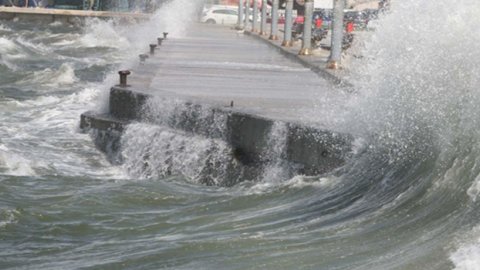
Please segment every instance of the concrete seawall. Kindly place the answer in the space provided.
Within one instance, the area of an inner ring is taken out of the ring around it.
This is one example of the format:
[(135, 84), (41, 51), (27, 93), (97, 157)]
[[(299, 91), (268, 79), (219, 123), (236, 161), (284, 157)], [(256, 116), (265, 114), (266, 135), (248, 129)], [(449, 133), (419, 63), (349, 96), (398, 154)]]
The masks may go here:
[[(110, 89), (109, 111), (103, 114), (92, 112), (82, 113), (80, 126), (85, 131), (90, 130), (99, 149), (107, 153), (112, 162), (122, 162), (121, 151), (122, 146), (120, 139), (126, 127), (133, 122), (142, 122), (150, 124), (163, 126), (197, 136), (219, 139), (225, 142), (231, 147), (233, 159), (247, 168), (247, 176), (248, 180), (258, 178), (262, 172), (262, 165), (272, 162), (272, 148), (277, 147), (272, 144), (273, 130), (278, 129), (282, 130), (281, 143), (281, 153), (277, 153), (278, 157), (288, 163), (292, 174), (317, 175), (328, 172), (342, 165), (351, 153), (352, 136), (303, 124), (299, 121), (286, 120), (270, 117), (268, 113), (257, 113), (248, 111), (245, 106), (237, 106), (232, 103), (233, 107), (209, 102), (204, 102), (206, 98), (198, 99), (187, 98), (182, 94), (172, 95), (165, 95), (165, 83), (161, 86), (156, 86), (152, 83), (148, 86), (137, 83), (134, 78), (132, 86), (125, 87), (115, 86)], [(161, 110), (162, 104), (172, 104), (176, 102), (175, 108), (167, 112)], [(158, 73), (152, 72), (147, 75), (138, 76), (139, 80), (145, 81), (145, 76), (151, 76), (149, 81), (153, 82)], [(157, 55), (149, 60), (151, 67), (156, 65)], [(174, 92), (176, 89), (166, 89)]]

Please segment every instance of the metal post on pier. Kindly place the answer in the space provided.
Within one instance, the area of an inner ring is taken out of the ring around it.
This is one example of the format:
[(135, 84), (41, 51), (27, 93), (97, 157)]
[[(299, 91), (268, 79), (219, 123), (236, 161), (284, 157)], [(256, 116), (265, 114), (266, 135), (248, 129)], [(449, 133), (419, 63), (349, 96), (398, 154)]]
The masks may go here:
[(146, 54), (141, 54), (139, 55), (140, 63), (143, 64), (144, 64), (146, 60), (148, 57), (148, 55)]
[(127, 80), (127, 76), (131, 74), (132, 73), (128, 70), (122, 70), (118, 72), (120, 80), (119, 81), (119, 86), (124, 87), (128, 87)]
[(244, 25), (244, 29), (248, 29), (250, 24), (250, 6), (249, 8), (250, 4), (250, 0), (245, 0), (245, 14)]
[(272, 40), (278, 40), (278, 14), (279, 0), (274, 0), (272, 1), (271, 20), (271, 33), (269, 39)]
[(150, 54), (153, 55), (155, 54), (155, 50), (157, 46), (157, 44), (152, 44), (148, 45), (150, 46)]
[(258, 27), (257, 28), (258, 24), (258, 2), (259, 1), (255, 0), (253, 2), (253, 14), (252, 31), (253, 33), (257, 31)]
[(244, 14), (243, 5), (244, 0), (239, 0), (238, 11), (238, 16), (237, 27), (235, 27), (239, 30), (243, 30), (244, 28), (243, 22), (244, 18)]
[(293, 13), (293, 0), (286, 0), (285, 16), (284, 35), (284, 39), (282, 45), (282, 46), (286, 47), (290, 47), (293, 45), (292, 36)]
[(265, 35), (267, 34), (266, 30), (267, 26), (266, 19), (267, 21), (267, 0), (262, 0), (262, 4), (261, 9), (262, 7), (261, 14), (261, 28), (260, 33), (261, 35)]
[(338, 69), (342, 67), (340, 65), (342, 52), (343, 30), (343, 22), (345, 2), (344, 0), (334, 0), (334, 10), (333, 19), (332, 34), (330, 55), (327, 64), (327, 69)]
[(311, 39), (312, 35), (312, 25), (313, 9), (314, 5), (313, 0), (306, 0), (305, 3), (304, 21), (304, 25), (302, 43), (302, 47), (299, 53), (299, 55), (311, 55), (312, 53)]

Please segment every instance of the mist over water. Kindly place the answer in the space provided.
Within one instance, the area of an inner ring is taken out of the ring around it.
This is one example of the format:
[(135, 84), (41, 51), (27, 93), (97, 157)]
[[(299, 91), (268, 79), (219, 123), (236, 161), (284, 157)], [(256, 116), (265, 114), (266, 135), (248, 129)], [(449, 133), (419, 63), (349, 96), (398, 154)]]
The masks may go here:
[[(151, 99), (145, 108), (149, 113), (148, 122), (129, 125), (122, 139), (122, 164), (112, 165), (94, 146), (89, 136), (78, 131), (79, 114), (90, 109), (104, 112), (108, 99), (108, 88), (117, 82), (116, 70), (138, 65), (138, 54), (145, 52), (160, 32), (167, 31), (177, 39), (188, 35), (189, 21), (177, 15), (183, 13), (193, 19), (199, 2), (175, 0), (157, 12), (149, 22), (127, 25), (112, 21), (90, 20), (82, 27), (59, 24), (33, 25), (27, 22), (0, 22), (0, 230), (0, 268), (5, 269), (160, 269), (476, 269), (480, 267), (480, 177), (478, 64), (480, 51), (478, 44), (479, 6), (473, 1), (394, 1), (390, 12), (382, 17), (362, 48), (353, 48), (365, 57), (351, 61), (349, 80), (355, 85), (355, 92), (319, 100), (318, 124), (328, 114), (328, 127), (353, 133), (356, 137), (353, 156), (345, 165), (332, 173), (314, 177), (292, 176), (282, 158), (287, 130), (282, 122), (275, 123), (270, 133), (268, 160), (258, 180), (249, 179), (245, 168), (234, 162), (232, 150), (222, 139), (226, 119), (213, 116), (209, 107), (199, 111), (180, 100)], [(197, 113), (202, 123), (198, 137), (174, 128), (184, 113)], [(208, 132), (216, 134), (212, 140), (200, 135)], [(329, 107), (323, 105), (341, 100), (345, 103)], [(228, 181), (236, 185), (223, 188)]]

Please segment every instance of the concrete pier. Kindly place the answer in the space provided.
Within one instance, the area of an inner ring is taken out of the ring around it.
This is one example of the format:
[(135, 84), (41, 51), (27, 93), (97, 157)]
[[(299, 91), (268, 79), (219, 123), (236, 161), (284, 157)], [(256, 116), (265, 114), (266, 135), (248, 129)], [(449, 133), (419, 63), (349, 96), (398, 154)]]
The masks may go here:
[[(167, 105), (176, 104), (175, 113), (164, 124), (172, 128), (201, 136), (222, 139), (232, 147), (235, 158), (240, 162), (248, 166), (254, 166), (267, 162), (273, 125), (278, 124), (285, 128), (284, 149), (282, 156), (298, 174), (315, 175), (327, 172), (342, 165), (350, 154), (352, 136), (312, 125), (302, 121), (309, 108), (313, 107), (319, 97), (332, 89), (332, 83), (327, 79), (321, 78), (300, 63), (292, 61), (267, 45), (227, 27), (196, 25), (187, 38), (168, 38), (146, 62), (130, 69), (133, 73), (128, 78), (127, 86), (113, 86), (110, 91), (109, 111), (105, 113), (87, 112), (81, 116), (81, 129), (92, 130), (98, 147), (112, 156), (117, 156), (116, 151), (121, 148), (119, 139), (125, 127), (132, 121), (141, 121), (157, 124), (156, 117), (167, 117), (161, 107)], [(220, 126), (217, 119), (222, 119)]]

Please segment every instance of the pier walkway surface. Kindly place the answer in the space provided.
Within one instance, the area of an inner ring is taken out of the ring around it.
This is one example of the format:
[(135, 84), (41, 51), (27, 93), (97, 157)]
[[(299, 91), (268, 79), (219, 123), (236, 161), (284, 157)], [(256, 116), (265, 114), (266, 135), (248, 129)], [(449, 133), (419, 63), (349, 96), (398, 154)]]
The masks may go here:
[[(157, 48), (154, 56), (147, 59), (145, 64), (133, 69), (128, 81), (133, 89), (152, 95), (159, 95), (167, 97), (176, 97), (187, 101), (205, 103), (220, 107), (230, 106), (232, 101), (235, 109), (273, 119), (293, 121), (301, 120), (311, 113), (312, 109), (318, 105), (318, 101), (336, 93), (335, 84), (329, 77), (315, 74), (308, 65), (287, 57), (271, 47), (264, 42), (260, 42), (251, 36), (224, 26), (204, 25), (198, 24), (193, 27), (184, 38), (170, 37)], [(325, 66), (320, 61), (317, 66)], [(317, 64), (312, 62), (312, 66)]]
[[(253, 37), (270, 45), (286, 57), (300, 63), (314, 72), (320, 75), (334, 83), (349, 87), (352, 87), (344, 78), (348, 74), (347, 70), (343, 68), (337, 69), (327, 69), (326, 67), (330, 54), (331, 30), (321, 42), (319, 47), (312, 46), (311, 55), (299, 55), (299, 53), (302, 48), (302, 39), (292, 39), (292, 44), (289, 46), (282, 46), (284, 38), (284, 25), (279, 23), (279, 30), (277, 34), (278, 39), (274, 40), (270, 39), (270, 24), (267, 24), (267, 34), (263, 35), (259, 33), (261, 31), (252, 31), (251, 26), (246, 27), (245, 34)], [(358, 32), (357, 35), (361, 35), (364, 33)]]

